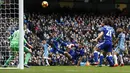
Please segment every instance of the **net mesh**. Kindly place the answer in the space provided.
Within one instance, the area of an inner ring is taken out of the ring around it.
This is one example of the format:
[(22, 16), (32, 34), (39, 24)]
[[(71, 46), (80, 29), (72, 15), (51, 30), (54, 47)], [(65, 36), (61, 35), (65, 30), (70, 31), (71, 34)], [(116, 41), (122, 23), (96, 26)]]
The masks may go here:
[[(13, 54), (11, 51), (10, 46), (9, 48), (10, 43), (8, 39), (8, 38), (14, 31), (18, 29), (18, 0), (0, 0), (0, 67), (4, 65), (4, 64), (11, 55), (12, 54)], [(16, 66), (18, 62), (18, 56), (17, 56), (11, 60), (8, 65), (9, 66)]]

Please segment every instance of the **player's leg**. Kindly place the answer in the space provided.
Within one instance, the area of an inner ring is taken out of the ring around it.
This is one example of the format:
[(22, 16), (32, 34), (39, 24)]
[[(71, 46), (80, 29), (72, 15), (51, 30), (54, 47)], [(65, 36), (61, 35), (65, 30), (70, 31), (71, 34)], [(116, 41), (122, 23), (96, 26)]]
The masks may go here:
[(66, 51), (65, 50), (64, 55), (70, 60), (72, 60), (72, 58), (71, 54), (70, 54)]
[(113, 58), (111, 52), (112, 54), (112, 43), (109, 41), (105, 41), (100, 43), (96, 46), (100, 49), (98, 50), (103, 50), (107, 52), (107, 57), (106, 57), (108, 62), (109, 62), (110, 67), (111, 66), (114, 66)]
[(97, 66), (98, 62), (98, 58), (99, 54), (98, 56), (98, 50), (97, 52), (98, 49), (96, 45), (94, 48), (94, 54), (93, 52), (94, 56), (94, 64), (96, 64)]
[(102, 42), (98, 44), (94, 47), (94, 64), (96, 64), (96, 66), (99, 62), (98, 63), (99, 52), (98, 51), (103, 49), (104, 47), (104, 42)]
[(76, 64), (75, 63), (75, 60), (77, 57), (74, 51), (72, 50), (68, 51), (65, 51), (64, 54), (69, 60), (72, 65)]
[(119, 56), (120, 63), (121, 62), (120, 66), (124, 66), (124, 64), (123, 59), (121, 53)]
[(108, 51), (107, 56), (106, 58), (109, 63), (110, 67), (113, 67), (114, 65), (113, 57), (112, 56), (111, 52), (109, 52)]
[(64, 50), (64, 55), (70, 60), (72, 60), (74, 52), (73, 54), (73, 50), (71, 50), (71, 45), (67, 45), (66, 50), (65, 52)]
[(117, 59), (117, 55), (118, 54), (114, 53), (113, 57), (115, 65), (118, 66), (118, 59), (117, 61), (118, 57)]
[(9, 57), (4, 64), (4, 67), (7, 67), (9, 63), (13, 58), (14, 60), (15, 55), (16, 54), (12, 52), (12, 53)]
[(117, 46), (114, 51), (113, 53), (113, 57), (115, 65), (116, 66), (118, 66), (118, 60), (117, 62), (118, 57), (117, 59), (117, 54), (119, 54), (119, 50), (118, 46)]
[(127, 51), (127, 47), (126, 49), (124, 45), (120, 45), (119, 48), (120, 49), (119, 52), (119, 60), (121, 64), (119, 65), (124, 66), (123, 58), (123, 54)]
[(106, 58), (109, 63), (110, 67), (113, 67), (114, 65), (114, 63), (112, 53), (112, 44), (110, 42), (106, 42), (107, 46), (106, 47), (107, 57)]
[(48, 57), (46, 60), (47, 66), (51, 66), (50, 65), (48, 61)]
[(103, 60), (104, 56), (103, 57), (103, 52), (100, 52), (100, 59), (99, 66), (102, 67)]
[(50, 59), (48, 57), (49, 53), (47, 52), (44, 53), (44, 58), (47, 65), (45, 66), (50, 66), (48, 59)]
[(77, 66), (80, 66), (80, 64), (83, 58), (83, 56), (80, 56), (77, 63)]
[(46, 66), (50, 66), (49, 61), (48, 62), (49, 58), (48, 57), (44, 57), (44, 58), (46, 65)]
[(10, 61), (14, 58), (17, 53), (18, 49), (18, 45), (16, 44), (12, 44), (12, 42), (10, 47), (11, 51), (11, 54), (4, 64), (3, 68), (4, 67), (7, 67)]
[(123, 57), (123, 55), (124, 51), (120, 49), (119, 56), (120, 66), (124, 66)]
[(31, 57), (32, 50), (26, 47), (24, 47), (24, 52), (26, 53), (24, 65), (25, 67), (29, 68), (28, 63), (28, 62)]

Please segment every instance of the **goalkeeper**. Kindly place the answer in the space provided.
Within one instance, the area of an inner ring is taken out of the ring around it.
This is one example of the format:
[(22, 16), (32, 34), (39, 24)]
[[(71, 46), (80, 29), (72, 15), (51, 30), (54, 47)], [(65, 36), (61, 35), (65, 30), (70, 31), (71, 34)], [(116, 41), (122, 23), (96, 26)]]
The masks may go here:
[[(16, 56), (18, 51), (19, 51), (19, 32), (20, 34), (19, 30), (17, 30), (8, 38), (10, 41), (10, 47), (12, 52), (10, 53), (12, 53), (6, 62), (5, 61), (4, 67), (7, 67), (10, 61)], [(29, 60), (31, 56), (32, 51), (33, 50), (29, 49), (30, 48), (33, 48), (30, 44), (29, 45), (25, 39), (24, 37), (24, 43), (26, 46), (25, 46), (24, 47), (24, 51), (26, 55), (25, 58), (24, 66), (28, 68), (29, 68), (28, 63)], [(27, 46), (30, 47), (28, 48), (26, 47)]]

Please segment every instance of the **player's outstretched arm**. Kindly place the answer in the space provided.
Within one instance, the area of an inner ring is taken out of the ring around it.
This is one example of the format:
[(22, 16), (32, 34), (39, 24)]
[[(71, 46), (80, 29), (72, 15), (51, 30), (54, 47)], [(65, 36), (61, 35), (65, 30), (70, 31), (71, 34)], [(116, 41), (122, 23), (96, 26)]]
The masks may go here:
[(103, 36), (104, 32), (100, 32), (97, 38), (96, 39), (92, 39), (91, 42), (96, 42)]
[(32, 49), (33, 48), (29, 43), (25, 43), (28, 45), (26, 46), (30, 46), (28, 47)]
[(24, 37), (24, 42), (28, 47), (32, 49), (33, 47), (27, 42), (25, 38)]
[(114, 45), (118, 42), (119, 38), (116, 38), (116, 39), (113, 44)]

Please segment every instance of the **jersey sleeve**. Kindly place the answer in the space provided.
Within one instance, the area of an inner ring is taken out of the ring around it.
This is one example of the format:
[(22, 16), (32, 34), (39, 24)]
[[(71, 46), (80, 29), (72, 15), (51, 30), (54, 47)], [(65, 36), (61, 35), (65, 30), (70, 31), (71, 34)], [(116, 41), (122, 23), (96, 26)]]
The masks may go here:
[(19, 37), (19, 31), (15, 31), (12, 36), (14, 37), (12, 38), (18, 39)]
[(121, 38), (121, 34), (119, 34), (117, 38)]
[(13, 35), (11, 35), (8, 37), (8, 41), (9, 39), (11, 41), (13, 37)]
[(112, 35), (115, 37), (115, 31), (116, 30), (112, 29), (113, 31)]
[(100, 28), (99, 29), (100, 32), (104, 31), (104, 27), (102, 27)]
[(13, 34), (8, 37), (8, 41), (9, 39), (11, 41), (13, 38), (15, 34), (16, 36), (16, 30)]
[(47, 44), (47, 47), (49, 47), (49, 44)]
[(26, 39), (24, 37), (24, 43), (27, 43)]

